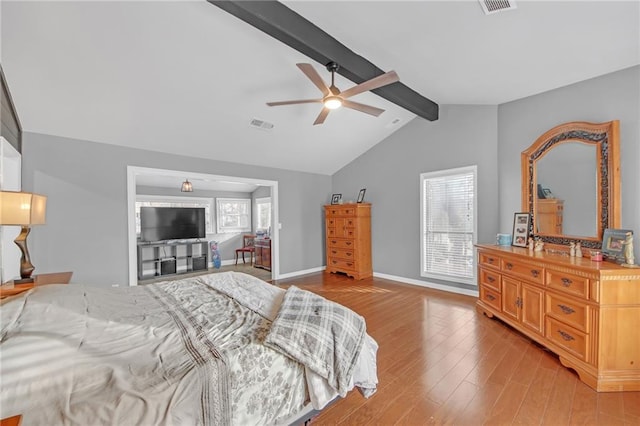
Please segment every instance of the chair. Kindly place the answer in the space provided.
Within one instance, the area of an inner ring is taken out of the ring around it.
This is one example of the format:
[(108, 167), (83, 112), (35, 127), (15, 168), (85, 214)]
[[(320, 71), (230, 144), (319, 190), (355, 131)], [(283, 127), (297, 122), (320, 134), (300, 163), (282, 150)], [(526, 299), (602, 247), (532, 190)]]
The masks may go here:
[(255, 239), (255, 235), (243, 235), (243, 247), (235, 250), (235, 264), (237, 265), (238, 261), (238, 257), (239, 253), (243, 253), (242, 254), (243, 263), (246, 263), (244, 255), (246, 253), (250, 253), (250, 262), (253, 266), (253, 259), (255, 251), (254, 241)]

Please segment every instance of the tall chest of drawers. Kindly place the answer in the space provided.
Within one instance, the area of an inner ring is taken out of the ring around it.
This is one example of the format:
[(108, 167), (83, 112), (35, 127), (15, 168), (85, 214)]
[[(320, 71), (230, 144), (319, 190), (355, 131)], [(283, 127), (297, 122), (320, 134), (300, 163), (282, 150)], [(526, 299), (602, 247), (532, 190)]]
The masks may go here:
[(478, 311), (490, 317), (497, 317), (558, 355), (562, 364), (576, 371), (583, 382), (598, 391), (639, 391), (640, 385), (640, 269), (633, 269), (607, 262), (593, 262), (586, 258), (576, 258), (539, 252), (531, 253), (524, 248), (478, 245), (478, 280), (480, 297), (477, 303)]
[(371, 247), (371, 203), (353, 203), (340, 205), (325, 205), (325, 220), (327, 265), (326, 270), (331, 273), (341, 272), (358, 280), (372, 276)]

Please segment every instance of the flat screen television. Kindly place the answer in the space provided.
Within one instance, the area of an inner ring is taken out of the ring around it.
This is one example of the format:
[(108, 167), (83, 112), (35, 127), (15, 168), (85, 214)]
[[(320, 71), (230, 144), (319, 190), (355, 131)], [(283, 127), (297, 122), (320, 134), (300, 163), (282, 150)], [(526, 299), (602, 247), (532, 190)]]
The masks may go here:
[(141, 207), (140, 211), (141, 227), (141, 241), (150, 242), (181, 239), (206, 238), (205, 212), (204, 208), (153, 207)]

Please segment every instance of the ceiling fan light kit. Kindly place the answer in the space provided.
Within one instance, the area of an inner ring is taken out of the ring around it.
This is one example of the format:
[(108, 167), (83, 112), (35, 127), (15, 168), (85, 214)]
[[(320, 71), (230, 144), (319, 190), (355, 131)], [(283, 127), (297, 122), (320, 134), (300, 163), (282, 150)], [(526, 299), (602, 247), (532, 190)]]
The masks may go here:
[(303, 63), (296, 64), (300, 69), (322, 93), (323, 97), (319, 99), (293, 100), (289, 101), (268, 102), (267, 106), (277, 106), (308, 103), (322, 103), (324, 107), (316, 119), (314, 125), (323, 123), (331, 110), (339, 108), (343, 106), (347, 108), (363, 112), (376, 117), (383, 113), (383, 109), (351, 101), (347, 99), (358, 94), (391, 84), (399, 81), (399, 77), (395, 71), (388, 72), (356, 85), (342, 92), (335, 86), (335, 72), (339, 69), (339, 65), (335, 62), (331, 62), (326, 65), (327, 70), (331, 73), (331, 86), (327, 85), (322, 78), (311, 64)]
[(324, 106), (329, 109), (336, 109), (342, 106), (342, 99), (338, 96), (329, 96), (325, 98), (324, 99)]

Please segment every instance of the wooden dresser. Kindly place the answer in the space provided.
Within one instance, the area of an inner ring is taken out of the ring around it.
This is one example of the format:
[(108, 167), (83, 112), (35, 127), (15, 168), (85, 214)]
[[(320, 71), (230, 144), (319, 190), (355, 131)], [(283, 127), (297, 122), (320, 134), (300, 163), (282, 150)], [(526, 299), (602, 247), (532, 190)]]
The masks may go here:
[(326, 241), (327, 264), (326, 269), (329, 273), (341, 272), (358, 280), (372, 276), (371, 247), (371, 203), (353, 203), (340, 205), (325, 205)]
[(633, 269), (607, 262), (593, 262), (586, 258), (577, 258), (541, 252), (531, 253), (525, 248), (478, 245), (478, 280), (480, 295), (477, 305), (477, 310), (491, 317), (497, 317), (558, 355), (562, 364), (575, 370), (583, 382), (598, 391), (640, 391), (640, 269)]
[(255, 258), (254, 267), (261, 268), (266, 270), (271, 271), (271, 239), (268, 238), (264, 239), (254, 239), (255, 254)]
[(563, 200), (555, 199), (536, 199), (536, 223), (537, 229), (536, 233), (539, 233), (555, 235), (559, 235), (563, 233)]

